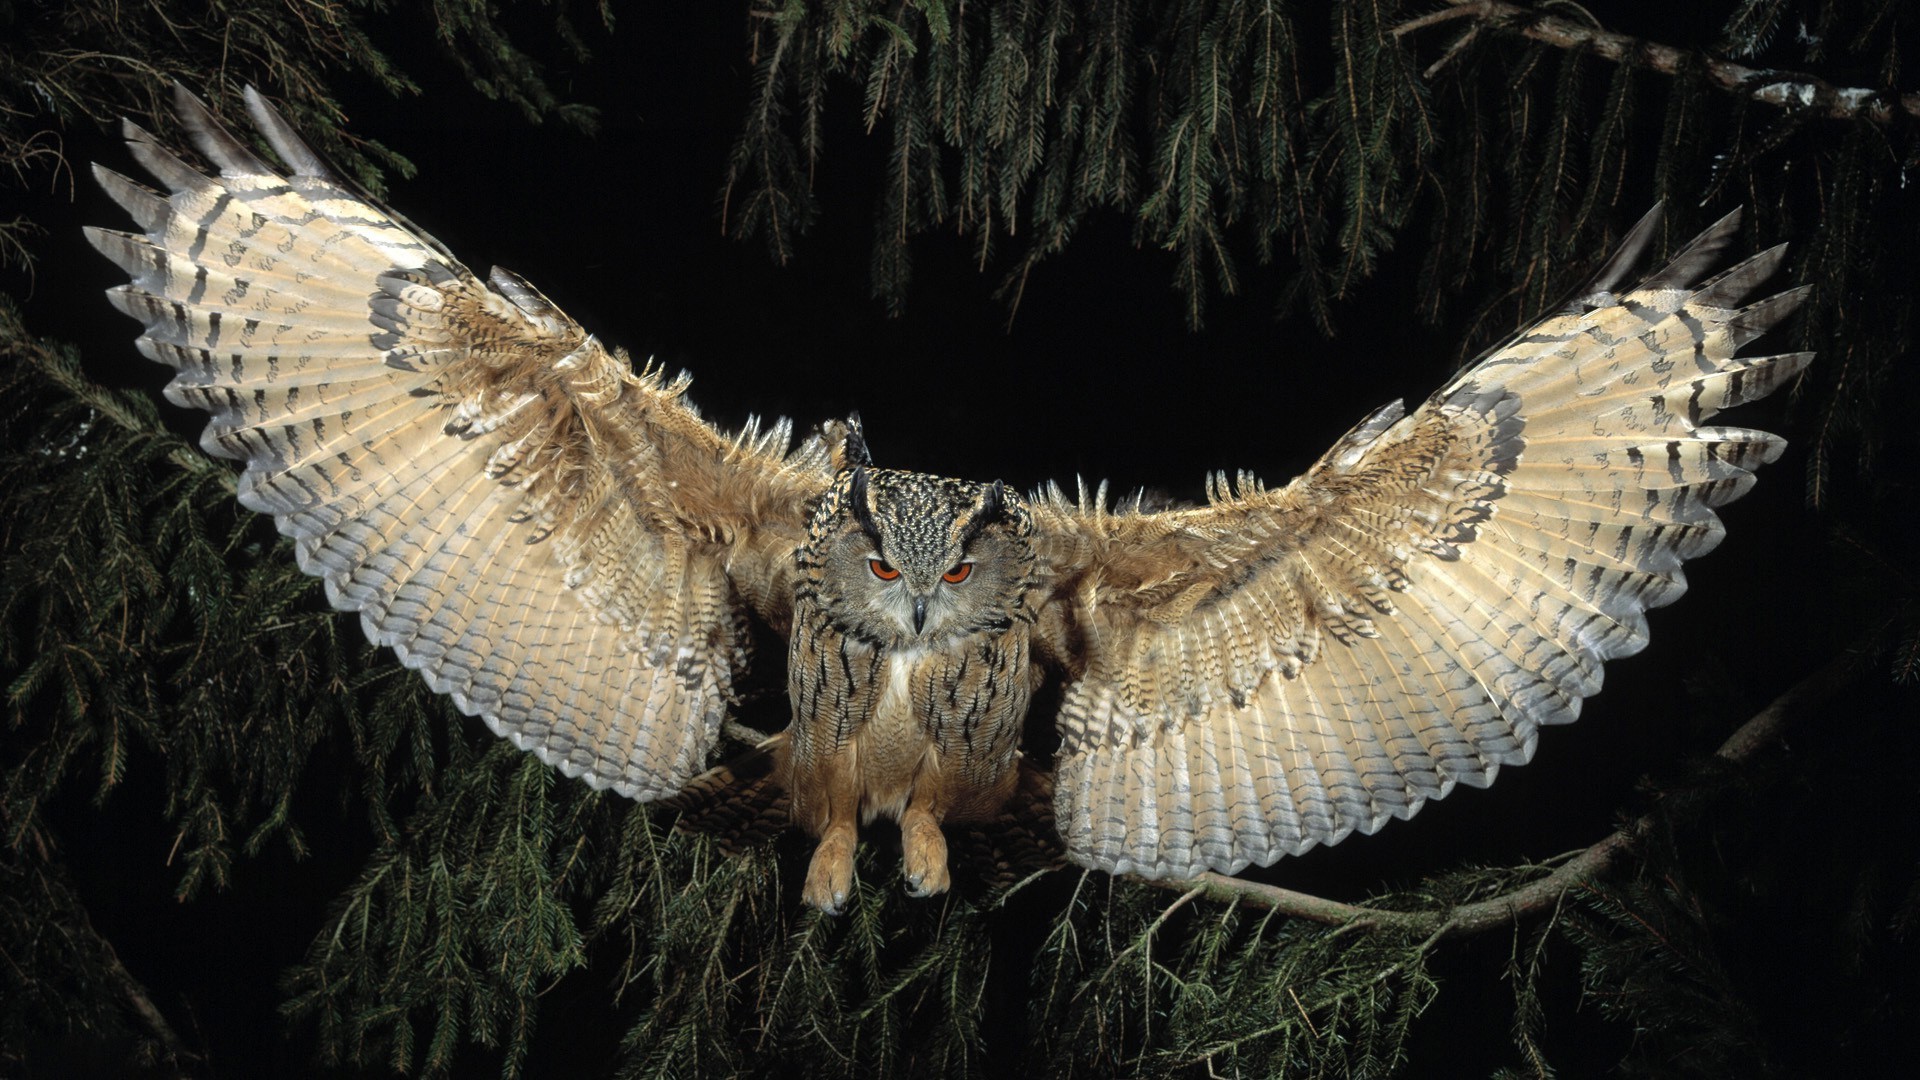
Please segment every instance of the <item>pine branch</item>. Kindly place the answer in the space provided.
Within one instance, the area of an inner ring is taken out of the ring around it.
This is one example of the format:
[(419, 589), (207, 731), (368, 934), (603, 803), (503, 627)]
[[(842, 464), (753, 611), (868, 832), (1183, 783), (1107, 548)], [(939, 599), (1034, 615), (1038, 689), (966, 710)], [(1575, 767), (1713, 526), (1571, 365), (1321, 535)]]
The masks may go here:
[[(155, 1066), (163, 1066), (170, 1075), (189, 1076), (204, 1059), (186, 1045), (143, 985), (124, 964), (111, 941), (94, 925), (85, 903), (65, 867), (55, 856), (55, 847), (39, 827), (33, 825), (9, 853), (14, 863), (9, 869), (20, 891), (7, 896), (7, 902), (25, 908), (29, 918), (45, 918), (56, 936), (68, 943), (62, 956), (68, 976), (95, 977), (118, 997), (125, 1013), (134, 1019), (160, 1050)], [(75, 1003), (82, 1010), (90, 1003)]]
[(145, 1029), (162, 1047), (165, 1060), (181, 1067), (179, 1075), (189, 1075), (183, 1066), (200, 1061), (200, 1056), (187, 1048), (143, 985), (124, 965), (110, 941), (99, 934), (84, 914), (80, 921), (82, 928), (98, 937), (98, 944), (107, 962), (108, 975), (116, 984), (130, 1011), (138, 1018)]
[[(72, 400), (92, 410), (128, 434), (138, 437), (165, 437), (165, 430), (150, 413), (144, 415), (129, 395), (103, 387), (85, 376), (75, 359), (51, 343), (28, 333), (18, 308), (9, 298), (0, 297), (0, 360), (10, 360), (31, 369)], [(179, 440), (172, 440), (178, 444), (167, 451), (168, 462), (193, 475), (216, 474), (229, 492), (236, 484), (233, 474), (203, 453)]]
[(1806, 110), (1834, 119), (1864, 118), (1880, 124), (1892, 123), (1898, 110), (1920, 118), (1920, 92), (1897, 94), (1891, 91), (1836, 87), (1817, 76), (1804, 73), (1759, 69), (1579, 23), (1502, 0), (1444, 0), (1452, 6), (1409, 21), (1391, 30), (1395, 38), (1444, 22), (1470, 18), (1474, 24), (1426, 71), (1430, 77), (1459, 53), (1483, 28), (1517, 35), (1562, 49), (1581, 50), (1611, 60), (1674, 76), (1697, 69), (1711, 83), (1754, 100), (1787, 109)]
[[(1196, 889), (1213, 900), (1259, 907), (1314, 922), (1366, 930), (1432, 931), (1448, 938), (1470, 936), (1505, 927), (1556, 907), (1565, 893), (1605, 872), (1622, 852), (1653, 827), (1653, 815), (1642, 816), (1568, 859), (1547, 875), (1502, 895), (1444, 909), (1421, 911), (1398, 911), (1342, 902), (1276, 886), (1208, 873), (1190, 881), (1157, 881), (1152, 884), (1190, 894)], [(1738, 763), (1778, 740), (1789, 717), (1799, 710), (1829, 700), (1848, 684), (1860, 668), (1853, 652), (1844, 652), (1773, 700), (1769, 705), (1740, 726), (1715, 750), (1715, 757)]]

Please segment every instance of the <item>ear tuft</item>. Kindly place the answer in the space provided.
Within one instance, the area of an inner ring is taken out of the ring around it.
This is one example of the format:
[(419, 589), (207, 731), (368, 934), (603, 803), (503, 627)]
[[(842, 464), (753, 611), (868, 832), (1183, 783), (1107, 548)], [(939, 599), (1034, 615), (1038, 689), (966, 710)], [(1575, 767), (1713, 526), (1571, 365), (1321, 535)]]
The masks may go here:
[(1005, 488), (1002, 481), (996, 479), (986, 490), (982, 498), (980, 508), (976, 517), (983, 521), (997, 520), (1005, 515), (1007, 502)]
[(879, 532), (873, 517), (870, 502), (868, 467), (863, 464), (853, 467), (848, 490), (848, 498), (852, 515), (863, 531), (878, 544), (879, 540)]
[(842, 468), (854, 468), (872, 465), (871, 454), (865, 439), (863, 422), (858, 411), (849, 413), (845, 426), (846, 432), (842, 450)]

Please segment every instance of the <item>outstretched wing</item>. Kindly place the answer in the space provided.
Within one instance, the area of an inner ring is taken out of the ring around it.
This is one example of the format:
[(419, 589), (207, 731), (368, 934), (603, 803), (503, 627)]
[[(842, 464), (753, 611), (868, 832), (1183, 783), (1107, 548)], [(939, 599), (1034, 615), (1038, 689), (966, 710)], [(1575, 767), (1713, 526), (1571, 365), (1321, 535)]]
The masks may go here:
[(1460, 782), (1484, 787), (1500, 766), (1529, 760), (1540, 725), (1571, 722), (1601, 685), (1602, 662), (1646, 646), (1646, 610), (1674, 601), (1685, 589), (1681, 560), (1708, 552), (1723, 536), (1714, 508), (1749, 490), (1753, 468), (1780, 455), (1785, 443), (1763, 432), (1702, 424), (1719, 410), (1761, 397), (1806, 367), (1811, 353), (1740, 359), (1734, 353), (1794, 308), (1801, 289), (1740, 306), (1784, 256), (1776, 247), (1702, 283), (1737, 229), (1737, 214), (1720, 222), (1632, 292), (1613, 294), (1655, 228), (1656, 209), (1579, 299), (1464, 372), (1409, 416), (1396, 403), (1374, 414), (1284, 490), (1216, 480), (1207, 507), (1153, 513), (1108, 511), (1100, 499), (1069, 503), (1057, 489), (1035, 500), (1036, 545), (1055, 585), (1041, 622), (1041, 643), (1067, 672), (1055, 790), (1057, 820), (1072, 857), (1090, 866), (1153, 877), (1236, 871), (1407, 817)]
[(179, 370), (166, 397), (213, 413), (201, 444), (210, 453), (246, 462), (238, 497), (248, 508), (271, 514), (337, 609), (361, 612), (364, 630), (467, 712), (562, 771), (641, 800), (673, 793), (704, 766), (747, 658), (746, 608), (782, 626), (805, 503), (831, 475), (822, 437), (789, 452), (787, 425), (723, 436), (682, 401), (686, 382), (633, 371), (526, 283), (501, 269), (482, 282), (438, 243), (337, 176), (251, 88), (245, 98), (257, 127), (287, 168), (272, 168), (221, 127), (194, 96), (179, 88), (176, 107), (195, 144), (220, 172), (205, 176), (128, 122), (124, 131), (134, 157), (169, 190), (164, 195), (97, 166), (99, 182), (138, 221), (139, 233), (88, 229), (89, 239), (133, 277), (108, 298), (145, 325), (140, 351)]

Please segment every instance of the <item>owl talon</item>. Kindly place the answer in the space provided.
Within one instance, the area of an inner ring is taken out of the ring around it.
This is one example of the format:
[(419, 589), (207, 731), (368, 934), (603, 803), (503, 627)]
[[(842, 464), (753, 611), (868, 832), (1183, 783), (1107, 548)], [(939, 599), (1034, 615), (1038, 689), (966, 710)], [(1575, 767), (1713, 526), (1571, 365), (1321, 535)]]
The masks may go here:
[(950, 885), (950, 876), (946, 866), (941, 866), (924, 875), (908, 874), (906, 893), (914, 898), (924, 898), (948, 892)]
[(948, 891), (951, 883), (945, 838), (939, 826), (930, 815), (903, 823), (903, 870), (908, 894), (917, 897), (927, 897)]
[(828, 915), (838, 915), (843, 911), (851, 895), (854, 863), (855, 832), (848, 829), (834, 831), (822, 839), (812, 858), (802, 894), (802, 901)]

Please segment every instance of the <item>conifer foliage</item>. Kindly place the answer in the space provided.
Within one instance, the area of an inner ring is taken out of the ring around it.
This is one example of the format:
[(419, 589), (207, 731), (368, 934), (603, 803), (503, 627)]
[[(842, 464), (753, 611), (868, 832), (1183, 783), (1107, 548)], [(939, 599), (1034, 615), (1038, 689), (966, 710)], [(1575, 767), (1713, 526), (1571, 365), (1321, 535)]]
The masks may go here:
[[(1699, 668), (1666, 698), (1693, 757), (1667, 762), (1646, 791), (1619, 794), (1622, 831), (1591, 853), (1348, 882), (1340, 904), (1225, 879), (1166, 889), (1072, 869), (930, 901), (905, 898), (885, 842), (863, 848), (858, 899), (837, 919), (796, 903), (805, 845), (791, 840), (730, 858), (653, 811), (566, 780), (463, 719), (332, 611), (267, 524), (235, 506), (232, 473), (174, 433), (146, 393), (102, 386), (28, 315), (40, 255), (81, 239), (36, 230), (34, 200), (78, 169), (58, 136), (125, 115), (160, 131), (169, 78), (230, 102), (248, 81), (271, 93), (320, 149), (373, 189), (409, 163), (343, 122), (339, 92), (417, 93), (413, 63), (455, 73), (441, 93), (505, 99), (525, 118), (592, 130), (597, 112), (544, 72), (618, 47), (611, 10), (439, 0), (395, 7), (350, 1), (55, 5), (0, 1), (0, 160), (23, 210), (0, 215), (0, 856), (0, 1072), (244, 1073), (276, 1042), (284, 1071), (666, 1075), (1401, 1075), (1625, 1072), (1748, 1075), (1859, 1071), (1920, 1018), (1917, 780), (1920, 611), (1912, 565), (1915, 251), (1920, 251), (1920, 15), (1898, 0), (1722, 0), (1658, 20), (1602, 4), (1271, 0), (753, 0), (740, 10), (740, 122), (729, 153), (701, 162), (719, 193), (719, 227), (803, 269), (817, 232), (871, 229), (872, 296), (906, 318), (925, 300), (912, 271), (955, 233), (1017, 327), (1035, 275), (1070, 272), (1069, 247), (1097, 224), (1125, 223), (1144, 272), (1163, 276), (1195, 334), (1222, 296), (1250, 298), (1328, 333), (1375, 315), (1367, 283), (1388, 274), (1416, 281), (1395, 318), (1435, 323), (1473, 352), (1552, 302), (1653, 198), (1669, 203), (1670, 243), (1743, 203), (1749, 247), (1792, 239), (1791, 282), (1818, 285), (1781, 347), (1820, 353), (1784, 421), (1806, 464), (1808, 562), (1836, 567), (1815, 598), (1782, 585), (1783, 616), (1752, 635), (1796, 634), (1804, 667), (1782, 673)], [(256, 948), (284, 962), (223, 998), (122, 915), (159, 891), (241, 935), (290, 912)], [(201, 1011), (275, 995), (282, 1029), (237, 1049)], [(837, 220), (818, 179), (836, 154), (858, 161), (871, 219)], [(1726, 758), (1705, 755), (1757, 710)], [(1762, 743), (1790, 723), (1792, 754)]]

